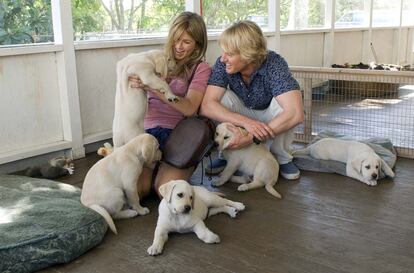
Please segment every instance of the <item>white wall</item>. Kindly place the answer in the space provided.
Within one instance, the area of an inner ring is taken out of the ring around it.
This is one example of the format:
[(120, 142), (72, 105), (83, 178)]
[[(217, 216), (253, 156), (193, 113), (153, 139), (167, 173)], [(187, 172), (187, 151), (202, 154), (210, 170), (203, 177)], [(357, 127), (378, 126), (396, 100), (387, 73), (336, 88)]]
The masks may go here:
[(9, 156), (15, 152), (31, 149), (52, 143), (63, 142), (62, 119), (60, 105), (59, 88), (57, 79), (56, 60), (55, 53), (48, 53), (14, 56), (0, 57), (0, 122), (1, 126), (0, 137), (0, 156)]

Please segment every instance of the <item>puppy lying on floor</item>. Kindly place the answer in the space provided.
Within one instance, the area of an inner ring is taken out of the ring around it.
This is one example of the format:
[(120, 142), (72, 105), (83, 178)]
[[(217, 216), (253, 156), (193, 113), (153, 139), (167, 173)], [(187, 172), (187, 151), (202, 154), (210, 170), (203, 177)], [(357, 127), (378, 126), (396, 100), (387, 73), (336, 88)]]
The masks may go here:
[[(140, 205), (137, 190), (137, 180), (141, 173), (144, 164), (151, 165), (156, 161), (161, 160), (161, 153), (158, 147), (158, 142), (156, 138), (149, 134), (141, 134), (106, 157), (97, 162), (88, 172), (85, 178), (81, 195), (81, 203), (86, 206), (94, 210), (103, 216), (113, 232), (117, 234), (116, 228), (111, 216), (115, 219), (129, 218), (149, 213), (149, 209)], [(123, 208), (126, 204), (129, 208)]]
[(155, 91), (161, 92), (169, 101), (178, 102), (179, 98), (173, 94), (168, 84), (157, 76), (157, 74), (165, 78), (171, 70), (175, 68), (176, 64), (174, 60), (169, 60), (163, 51), (159, 50), (152, 50), (150, 51), (128, 55), (117, 63), (117, 76), (114, 117), (113, 124), (113, 139), (114, 147), (107, 142), (98, 151), (99, 155), (105, 156), (112, 152), (113, 148), (117, 148), (123, 145), (136, 136), (144, 132), (144, 119), (147, 109), (147, 95), (146, 91), (129, 87), (128, 77), (133, 74), (138, 75), (142, 83)]
[(373, 149), (366, 144), (357, 141), (353, 141), (330, 138), (322, 138), (322, 139), (314, 143), (303, 149), (297, 150), (293, 152), (293, 155), (309, 155), (314, 158), (325, 160), (333, 160), (346, 163), (346, 175), (350, 177), (358, 180), (368, 185), (373, 186), (377, 185), (377, 181), (380, 175), (380, 170), (383, 170), (387, 176), (394, 177), (394, 173), (385, 161), (375, 153)]
[(173, 232), (186, 233), (192, 231), (196, 233), (197, 237), (206, 243), (219, 243), (220, 239), (218, 235), (209, 230), (205, 225), (203, 220), (210, 216), (223, 212), (229, 214), (232, 218), (236, 217), (238, 211), (244, 210), (245, 206), (241, 203), (232, 201), (218, 196), (217, 193), (211, 192), (204, 188), (199, 186), (192, 186), (187, 182), (183, 180), (173, 180), (161, 186), (159, 191), (163, 198), (159, 206), (159, 215), (154, 237), (153, 244), (149, 247), (147, 251), (149, 255), (157, 255), (162, 253), (163, 247), (168, 239), (168, 233)]
[[(273, 187), (278, 179), (279, 169), (279, 165), (277, 161), (264, 144), (252, 144), (241, 149), (226, 149), (234, 136), (233, 132), (228, 128), (231, 126), (236, 127), (230, 123), (221, 123), (216, 127), (215, 141), (218, 145), (218, 150), (222, 152), (224, 157), (227, 161), (227, 165), (220, 175), (219, 179), (213, 182), (213, 186), (221, 186), (229, 180), (234, 182), (243, 184), (238, 187), (238, 191), (246, 191), (264, 186), (267, 191), (272, 195), (278, 198), (282, 197)], [(247, 176), (236, 176), (232, 175), (238, 170), (242, 171)], [(252, 182), (250, 176), (254, 176)]]
[(41, 177), (49, 179), (55, 179), (67, 175), (72, 175), (74, 172), (74, 164), (71, 159), (66, 158), (62, 156), (50, 159), (47, 163), (37, 166), (31, 167), (26, 170), (26, 175), (32, 177)]

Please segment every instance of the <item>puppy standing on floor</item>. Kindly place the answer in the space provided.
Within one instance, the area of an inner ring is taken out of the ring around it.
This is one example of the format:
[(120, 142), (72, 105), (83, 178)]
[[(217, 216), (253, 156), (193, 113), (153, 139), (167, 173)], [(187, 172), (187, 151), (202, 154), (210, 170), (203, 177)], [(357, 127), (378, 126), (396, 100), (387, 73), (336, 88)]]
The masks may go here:
[(293, 152), (293, 155), (309, 155), (314, 158), (325, 160), (333, 160), (346, 163), (346, 175), (350, 177), (358, 180), (368, 185), (373, 186), (377, 185), (377, 180), (380, 174), (380, 170), (383, 170), (385, 174), (391, 177), (394, 177), (394, 173), (392, 170), (384, 160), (376, 154), (374, 150), (366, 144), (357, 141), (353, 141), (330, 138), (322, 138), (322, 139), (310, 145), (304, 149), (297, 150)]
[(218, 235), (209, 230), (205, 225), (203, 220), (210, 216), (223, 212), (229, 214), (232, 218), (236, 217), (238, 211), (242, 211), (246, 208), (242, 203), (229, 200), (218, 196), (217, 193), (211, 192), (204, 188), (199, 186), (192, 186), (187, 182), (183, 180), (173, 180), (161, 186), (159, 191), (163, 198), (159, 206), (159, 215), (154, 237), (153, 243), (147, 250), (148, 254), (153, 255), (161, 254), (165, 243), (168, 239), (168, 234), (171, 232), (187, 233), (192, 231), (196, 233), (197, 237), (206, 243), (219, 243), (220, 239)]
[[(156, 161), (161, 160), (161, 153), (158, 147), (158, 142), (156, 138), (149, 134), (141, 134), (123, 146), (115, 150), (106, 157), (98, 161), (88, 172), (85, 178), (81, 195), (81, 200), (82, 204), (94, 210), (103, 216), (113, 232), (117, 234), (116, 228), (111, 216), (115, 219), (129, 218), (149, 213), (148, 208), (140, 206), (137, 188), (137, 180), (142, 171), (144, 164), (151, 165)], [(125, 204), (131, 208), (124, 208)]]
[[(234, 136), (233, 132), (228, 128), (231, 126), (237, 129), (237, 127), (230, 123), (222, 123), (217, 126), (216, 130), (215, 141), (218, 145), (218, 150), (222, 152), (224, 157), (227, 161), (227, 164), (225, 168), (222, 172), (218, 180), (213, 182), (213, 185), (220, 186), (230, 180), (237, 183), (243, 183), (238, 187), (238, 191), (246, 191), (264, 186), (269, 193), (278, 198), (282, 197), (273, 187), (278, 179), (279, 169), (279, 165), (277, 161), (264, 144), (252, 144), (246, 147), (239, 149), (226, 149)], [(238, 169), (247, 175), (245, 176), (235, 176), (233, 175)], [(250, 176), (253, 175), (253, 179), (250, 183)]]
[[(162, 50), (152, 50), (150, 51), (128, 55), (117, 63), (117, 76), (114, 117), (113, 124), (113, 138), (114, 148), (120, 147), (136, 136), (144, 132), (144, 119), (147, 109), (147, 93), (143, 90), (138, 90), (129, 86), (128, 77), (133, 74), (138, 75), (142, 83), (155, 91), (160, 91), (170, 101), (178, 102), (178, 97), (173, 94), (168, 84), (157, 76), (157, 74), (165, 78), (171, 70), (175, 68), (175, 61), (168, 59)], [(104, 156), (112, 152), (113, 148), (109, 143), (105, 143), (103, 148), (98, 149), (98, 154)]]

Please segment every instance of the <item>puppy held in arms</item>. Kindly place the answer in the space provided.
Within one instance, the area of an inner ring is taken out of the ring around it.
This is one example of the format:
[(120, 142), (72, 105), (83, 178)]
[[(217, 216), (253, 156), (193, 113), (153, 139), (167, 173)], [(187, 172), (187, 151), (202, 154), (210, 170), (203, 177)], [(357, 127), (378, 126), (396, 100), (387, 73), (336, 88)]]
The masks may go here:
[[(264, 186), (267, 191), (272, 195), (281, 199), (281, 195), (273, 188), (278, 179), (279, 171), (279, 165), (277, 161), (264, 144), (256, 144), (254, 143), (246, 147), (239, 149), (227, 149), (235, 134), (229, 129), (231, 127), (238, 128), (230, 123), (222, 123), (217, 126), (215, 136), (215, 141), (218, 146), (218, 150), (221, 151), (224, 157), (227, 161), (227, 165), (221, 174), (218, 180), (213, 182), (213, 186), (221, 186), (229, 180), (234, 182), (243, 184), (238, 187), (238, 191), (246, 191)], [(235, 176), (233, 175), (238, 169), (246, 175), (244, 176)], [(249, 176), (254, 176), (252, 181)], [(245, 129), (239, 128), (240, 130), (244, 130)]]
[(183, 180), (173, 180), (161, 186), (159, 191), (163, 198), (159, 206), (159, 215), (154, 235), (153, 244), (149, 247), (147, 251), (149, 255), (156, 255), (161, 254), (170, 232), (177, 232), (182, 233), (195, 232), (198, 238), (206, 243), (219, 243), (220, 239), (218, 235), (209, 230), (203, 221), (208, 217), (220, 213), (227, 213), (232, 218), (236, 217), (237, 213), (245, 209), (245, 207), (242, 203), (229, 200), (218, 196), (218, 193), (211, 192), (204, 188), (199, 186), (192, 186), (187, 182)]
[(333, 160), (346, 163), (346, 175), (350, 177), (358, 180), (368, 185), (373, 186), (377, 185), (377, 181), (380, 175), (380, 170), (383, 170), (387, 176), (394, 177), (394, 172), (382, 158), (378, 156), (372, 148), (366, 144), (357, 141), (353, 141), (330, 138), (322, 138), (322, 139), (314, 143), (303, 149), (297, 150), (293, 152), (293, 155), (309, 155), (314, 158), (325, 160)]
[(149, 209), (140, 205), (137, 189), (137, 181), (142, 171), (144, 165), (149, 166), (161, 159), (161, 153), (158, 148), (159, 144), (156, 138), (149, 134), (140, 134), (123, 146), (115, 150), (106, 157), (98, 161), (88, 172), (84, 181), (81, 196), (81, 203), (86, 206), (94, 210), (103, 216), (112, 231), (117, 234), (116, 228), (112, 218), (116, 219), (131, 218), (140, 215), (144, 215), (149, 213)]
[(98, 150), (98, 154), (104, 156), (108, 155), (113, 150), (123, 145), (136, 136), (144, 132), (144, 118), (147, 111), (147, 94), (145, 90), (130, 87), (128, 77), (133, 74), (138, 75), (143, 85), (147, 86), (157, 92), (161, 92), (170, 102), (178, 102), (179, 98), (173, 94), (169, 86), (166, 81), (159, 77), (166, 78), (176, 65), (175, 60), (168, 59), (166, 54), (161, 50), (152, 50), (150, 51), (128, 55), (117, 63), (117, 77), (113, 126), (113, 141), (114, 147), (107, 142)]

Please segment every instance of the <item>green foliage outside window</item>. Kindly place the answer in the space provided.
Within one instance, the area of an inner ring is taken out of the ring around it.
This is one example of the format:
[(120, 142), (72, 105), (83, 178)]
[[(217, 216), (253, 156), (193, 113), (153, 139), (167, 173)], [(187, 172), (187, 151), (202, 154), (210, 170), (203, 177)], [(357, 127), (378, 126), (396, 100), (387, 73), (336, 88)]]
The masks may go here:
[(268, 10), (267, 6), (268, 0), (255, 0), (257, 1), (241, 0), (236, 1), (234, 0), (223, 0), (219, 1), (213, 0), (202, 0), (202, 8), (203, 16), (208, 29), (224, 29), (232, 23), (236, 21), (247, 19), (254, 21), (263, 27), (263, 26), (267, 26), (267, 22)]
[(2, 0), (0, 3), (0, 45), (35, 43), (49, 42), (53, 41), (53, 34), (51, 12), (50, 0)]

